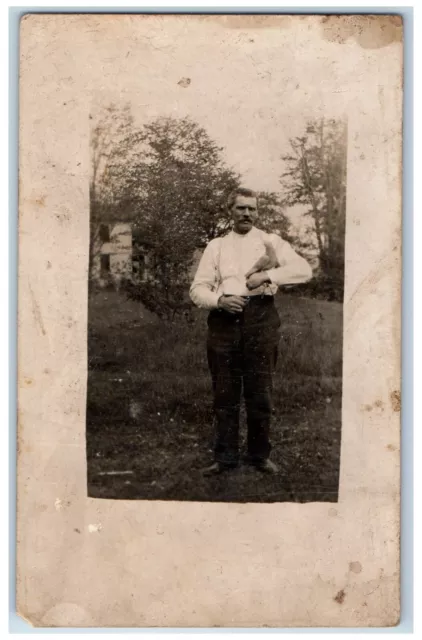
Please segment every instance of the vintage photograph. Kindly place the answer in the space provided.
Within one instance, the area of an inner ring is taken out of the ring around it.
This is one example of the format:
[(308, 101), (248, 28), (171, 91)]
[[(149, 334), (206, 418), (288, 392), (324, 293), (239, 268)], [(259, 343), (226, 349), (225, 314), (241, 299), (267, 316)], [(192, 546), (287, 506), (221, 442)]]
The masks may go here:
[(82, 628), (375, 628), (395, 626), (400, 619), (401, 293), (403, 26), (399, 15), (255, 15), (35, 13), (21, 16), (19, 52), (19, 231), (17, 481), (17, 611), (33, 627)]
[[(87, 417), (88, 496), (97, 498), (242, 502), (336, 502), (338, 498), (341, 432), (343, 298), (347, 167), (347, 120), (287, 102), (277, 110), (278, 91), (286, 88), (267, 78), (275, 65), (270, 42), (254, 50), (254, 37), (247, 37), (252, 56), (245, 56), (245, 66), (222, 67), (220, 84), (209, 86), (186, 75), (170, 88), (163, 76), (156, 77), (148, 87), (148, 103), (140, 103), (143, 75), (140, 70), (138, 90), (118, 96), (95, 96), (90, 115), (90, 222)], [(184, 28), (197, 38), (203, 76), (225, 50), (198, 37), (202, 25), (186, 22)], [(261, 96), (247, 81), (258, 56), (266, 91)]]

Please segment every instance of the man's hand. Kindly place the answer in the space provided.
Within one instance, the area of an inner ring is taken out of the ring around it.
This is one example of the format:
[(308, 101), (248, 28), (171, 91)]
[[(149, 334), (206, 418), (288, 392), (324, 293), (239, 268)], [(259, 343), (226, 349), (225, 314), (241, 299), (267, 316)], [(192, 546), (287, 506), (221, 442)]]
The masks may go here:
[(249, 276), (246, 282), (246, 287), (250, 290), (257, 288), (267, 282), (269, 283), (270, 279), (266, 271), (257, 272)]
[(238, 296), (232, 295), (221, 295), (218, 301), (218, 308), (226, 311), (232, 314), (241, 313), (245, 307), (246, 301), (242, 298)]

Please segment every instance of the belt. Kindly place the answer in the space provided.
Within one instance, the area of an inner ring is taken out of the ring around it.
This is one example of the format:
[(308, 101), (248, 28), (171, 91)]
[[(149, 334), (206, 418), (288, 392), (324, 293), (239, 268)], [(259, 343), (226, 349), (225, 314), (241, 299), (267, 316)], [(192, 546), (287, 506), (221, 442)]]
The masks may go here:
[(248, 304), (268, 304), (274, 301), (274, 295), (264, 294), (258, 294), (260, 295), (242, 296), (241, 296), (247, 303)]

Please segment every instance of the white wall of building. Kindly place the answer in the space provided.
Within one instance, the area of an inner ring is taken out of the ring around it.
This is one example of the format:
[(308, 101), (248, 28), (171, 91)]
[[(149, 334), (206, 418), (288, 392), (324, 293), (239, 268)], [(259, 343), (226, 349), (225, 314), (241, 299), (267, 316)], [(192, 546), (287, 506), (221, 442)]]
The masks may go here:
[(104, 242), (99, 230), (93, 248), (93, 254), (92, 277), (100, 285), (104, 286), (112, 282), (118, 286), (123, 278), (130, 278), (132, 274), (132, 238), (131, 225), (127, 223), (108, 224), (109, 242)]

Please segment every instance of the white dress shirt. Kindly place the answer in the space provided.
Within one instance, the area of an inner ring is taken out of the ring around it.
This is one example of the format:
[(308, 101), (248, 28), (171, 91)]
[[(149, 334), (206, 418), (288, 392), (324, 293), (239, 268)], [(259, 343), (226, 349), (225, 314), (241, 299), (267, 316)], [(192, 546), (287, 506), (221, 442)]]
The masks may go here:
[[(268, 234), (253, 226), (247, 234), (241, 234), (231, 231), (224, 237), (213, 239), (206, 247), (199, 263), (196, 274), (190, 289), (190, 296), (195, 305), (202, 308), (210, 309), (217, 308), (220, 296), (224, 294), (229, 295), (247, 296), (256, 295), (273, 295), (277, 292), (278, 286), (305, 282), (312, 277), (312, 270), (307, 261), (296, 253), (289, 243), (276, 234)], [(273, 246), (280, 266), (266, 271), (271, 282), (252, 290), (247, 289), (245, 275), (253, 266), (259, 258), (265, 254), (265, 246), (263, 240), (265, 236), (270, 240)]]

